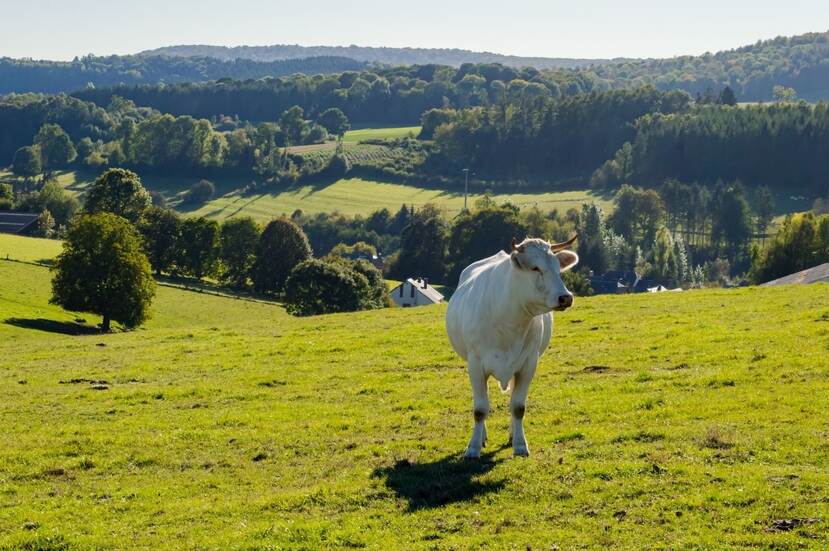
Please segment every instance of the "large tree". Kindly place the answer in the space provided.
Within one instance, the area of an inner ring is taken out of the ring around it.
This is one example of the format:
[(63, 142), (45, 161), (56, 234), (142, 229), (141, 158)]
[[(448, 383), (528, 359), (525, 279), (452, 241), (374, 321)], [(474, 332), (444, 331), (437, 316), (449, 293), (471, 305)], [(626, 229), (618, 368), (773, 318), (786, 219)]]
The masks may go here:
[(19, 148), (15, 153), (12, 165), (12, 171), (15, 175), (22, 176), (35, 176), (41, 173), (43, 169), (41, 160), (40, 147), (36, 145)]
[(171, 271), (177, 258), (178, 248), (181, 237), (181, 227), (182, 223), (178, 215), (172, 210), (152, 205), (145, 213), (138, 226), (144, 240), (146, 252), (151, 265), (157, 274)]
[(129, 170), (118, 168), (106, 170), (91, 186), (85, 197), (85, 209), (87, 213), (109, 212), (125, 218), (135, 224), (151, 204), (151, 196), (143, 186), (137, 174)]
[(256, 258), (256, 251), (260, 235), (260, 229), (257, 223), (250, 217), (238, 217), (229, 220), (222, 224), (220, 237), (221, 245), (221, 258), (224, 268), (222, 279), (238, 287), (245, 287), (247, 283)]
[(333, 107), (322, 112), (317, 119), (318, 124), (325, 128), (327, 132), (340, 138), (350, 129), (350, 124), (345, 114), (339, 109), (339, 108)]
[(198, 279), (215, 274), (217, 270), (220, 250), (220, 228), (217, 222), (201, 217), (197, 218), (187, 218), (182, 222), (181, 227), (177, 265), (183, 272)]
[(476, 260), (488, 257), (507, 247), (512, 238), (522, 239), (527, 236), (527, 224), (519, 217), (519, 208), (512, 205), (498, 206), (490, 204), (470, 212), (464, 212), (456, 218), (450, 232), (448, 251), (448, 257), (453, 259), (453, 267), (448, 281), (455, 282), (463, 269)]
[(108, 333), (112, 319), (127, 328), (133, 328), (144, 322), (149, 316), (149, 308), (155, 293), (155, 283), (152, 277), (150, 264), (142, 249), (142, 240), (136, 229), (125, 219), (109, 213), (77, 216), (70, 226), (63, 249), (53, 268), (55, 275), (52, 282), (52, 302), (70, 311), (89, 312), (103, 316), (102, 330)]
[(45, 168), (50, 169), (60, 168), (64, 167), (76, 159), (77, 154), (76, 150), (68, 134), (58, 124), (44, 124), (35, 137), (34, 143), (40, 146), (42, 162)]
[(301, 262), (310, 258), (312, 254), (311, 248), (306, 235), (295, 223), (286, 218), (278, 218), (270, 222), (265, 228), (260, 237), (256, 253), (256, 258), (252, 273), (255, 289), (260, 292), (280, 292), (292, 269)]
[(302, 108), (296, 105), (283, 112), (279, 119), (279, 126), (286, 135), (288, 139), (289, 145), (294, 145), (302, 143), (302, 139), (307, 127), (304, 117), (304, 113)]
[(447, 224), (442, 214), (435, 206), (426, 204), (410, 217), (408, 224), (402, 229), (400, 249), (397, 257), (390, 267), (390, 274), (399, 279), (422, 276), (438, 281), (442, 280), (446, 273), (446, 257), (448, 238)]

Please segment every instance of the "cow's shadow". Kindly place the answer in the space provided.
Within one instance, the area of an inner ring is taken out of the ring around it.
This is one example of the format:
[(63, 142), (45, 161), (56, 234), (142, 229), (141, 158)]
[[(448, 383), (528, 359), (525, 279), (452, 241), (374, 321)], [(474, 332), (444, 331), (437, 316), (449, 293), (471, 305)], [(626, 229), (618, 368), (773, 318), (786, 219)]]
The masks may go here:
[(459, 455), (453, 454), (433, 462), (421, 463), (413, 463), (406, 459), (398, 460), (394, 465), (375, 469), (371, 477), (383, 479), (386, 486), (408, 502), (408, 511), (413, 511), (426, 508), (433, 508), (457, 502), (470, 501), (484, 495), (501, 490), (505, 485), (505, 480), (481, 481), (477, 479), (492, 470), (500, 461), (493, 458), (498, 450), (481, 454), (481, 459), (472, 460), (466, 459)]

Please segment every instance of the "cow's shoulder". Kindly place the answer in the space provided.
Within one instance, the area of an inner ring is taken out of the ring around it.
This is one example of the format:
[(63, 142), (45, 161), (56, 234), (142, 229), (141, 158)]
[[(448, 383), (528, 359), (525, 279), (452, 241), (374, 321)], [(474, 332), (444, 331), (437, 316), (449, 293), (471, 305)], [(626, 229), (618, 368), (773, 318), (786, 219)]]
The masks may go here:
[(459, 287), (465, 283), (477, 277), (484, 272), (490, 267), (504, 261), (509, 258), (509, 255), (503, 251), (499, 251), (498, 253), (489, 257), (474, 262), (465, 268), (462, 272), (459, 279)]

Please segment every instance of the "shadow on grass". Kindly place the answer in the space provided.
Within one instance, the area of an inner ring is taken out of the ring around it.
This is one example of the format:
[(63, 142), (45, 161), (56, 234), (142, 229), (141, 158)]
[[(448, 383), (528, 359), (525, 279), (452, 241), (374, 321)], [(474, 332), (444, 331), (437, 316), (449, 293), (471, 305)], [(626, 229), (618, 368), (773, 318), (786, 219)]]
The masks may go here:
[(96, 327), (69, 321), (60, 321), (41, 318), (7, 318), (4, 323), (17, 327), (27, 329), (32, 329), (46, 332), (70, 335), (83, 335), (100, 334), (100, 329)]
[(409, 512), (427, 508), (434, 508), (457, 502), (471, 501), (481, 496), (502, 490), (506, 484), (503, 480), (483, 482), (476, 479), (494, 468), (499, 461), (494, 460), (494, 451), (482, 455), (479, 460), (469, 460), (457, 455), (451, 455), (430, 463), (412, 463), (406, 459), (397, 461), (393, 466), (378, 468), (372, 473), (372, 477), (384, 479), (386, 486), (408, 502)]

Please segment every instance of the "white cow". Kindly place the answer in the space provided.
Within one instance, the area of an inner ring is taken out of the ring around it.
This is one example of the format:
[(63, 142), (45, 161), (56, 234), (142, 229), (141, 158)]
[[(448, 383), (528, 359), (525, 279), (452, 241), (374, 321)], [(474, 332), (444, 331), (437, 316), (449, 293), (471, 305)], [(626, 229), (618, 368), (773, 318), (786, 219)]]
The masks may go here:
[(515, 456), (529, 456), (523, 426), (523, 420), (528, 389), (540, 357), (550, 343), (553, 322), (551, 311), (561, 311), (573, 305), (573, 296), (563, 283), (561, 274), (578, 263), (578, 254), (565, 249), (575, 241), (574, 237), (567, 242), (551, 244), (539, 239), (526, 239), (518, 246), (513, 239), (511, 255), (502, 251), (488, 258), (473, 263), (462, 272), (458, 286), (449, 303), (446, 318), (447, 333), (454, 349), (467, 363), (473, 394), (474, 429), (465, 456), (469, 458), (478, 458), (487, 439), (485, 419), (490, 410), (487, 389), (489, 375), (498, 380), (503, 390), (512, 389), (510, 438)]

